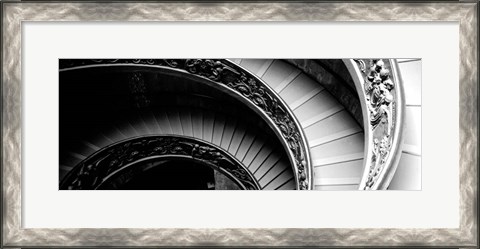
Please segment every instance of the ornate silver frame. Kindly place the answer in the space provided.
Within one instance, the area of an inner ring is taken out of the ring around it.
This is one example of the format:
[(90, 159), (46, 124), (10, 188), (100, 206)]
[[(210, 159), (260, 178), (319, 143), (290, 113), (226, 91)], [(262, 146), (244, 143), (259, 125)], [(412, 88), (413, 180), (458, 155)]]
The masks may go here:
[[(28, 2), (9, 1), (2, 3), (2, 122), (2, 226), (1, 247), (47, 247), (86, 246), (90, 247), (113, 246), (131, 247), (140, 246), (290, 246), (391, 246), (478, 247), (478, 111), (477, 107), (478, 91), (478, 15), (479, 5), (477, 1), (431, 3), (357, 3), (318, 2), (220, 3), (175, 3), (171, 2), (157, 3), (153, 2), (143, 3), (113, 2), (108, 3)], [(399, 21), (454, 21), (460, 24), (460, 126), (460, 224), (458, 229), (293, 229), (286, 228), (266, 229), (113, 229), (21, 229), (21, 115), (20, 111), (21, 101), (21, 24), (23, 20), (34, 21), (135, 21), (146, 20), (169, 21), (204, 21), (208, 20), (237, 21)]]

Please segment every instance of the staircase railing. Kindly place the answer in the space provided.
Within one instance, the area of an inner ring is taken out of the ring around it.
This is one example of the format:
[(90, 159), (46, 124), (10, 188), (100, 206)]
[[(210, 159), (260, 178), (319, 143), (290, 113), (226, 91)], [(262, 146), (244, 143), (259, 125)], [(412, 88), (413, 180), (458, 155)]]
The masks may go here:
[(287, 105), (278, 94), (259, 78), (236, 64), (224, 59), (78, 59), (74, 60), (60, 60), (60, 70), (68, 70), (88, 67), (115, 66), (140, 66), (144, 67), (174, 70), (177, 72), (184, 73), (192, 77), (196, 77), (209, 82), (214, 86), (220, 87), (223, 91), (233, 96), (249, 106), (265, 120), (279, 138), (286, 151), (293, 169), (294, 176), (296, 181), (296, 189), (301, 190), (305, 190), (312, 189), (313, 175), (310, 154), (308, 144), (300, 124)]
[[(248, 190), (257, 190), (261, 188), (255, 178), (243, 164), (223, 149), (213, 144), (194, 138), (175, 135), (158, 135), (152, 136), (148, 135), (138, 137), (130, 138), (105, 147), (96, 152), (82, 161), (70, 171), (60, 184), (60, 189), (65, 190), (82, 190), (103, 189), (107, 186), (118, 184), (114, 182), (125, 182), (125, 177), (119, 177), (127, 168), (149, 160), (176, 159), (192, 160), (208, 166), (222, 173), (236, 183), (241, 189)], [(133, 177), (131, 171), (126, 178)]]
[(359, 96), (362, 109), (365, 134), (364, 170), (359, 187), (360, 190), (378, 190), (387, 189), (392, 178), (395, 172), (400, 158), (402, 149), (404, 114), (405, 110), (404, 101), (404, 94), (403, 87), (396, 60), (392, 59), (388, 60), (376, 59), (343, 59), (344, 62), (353, 78)]

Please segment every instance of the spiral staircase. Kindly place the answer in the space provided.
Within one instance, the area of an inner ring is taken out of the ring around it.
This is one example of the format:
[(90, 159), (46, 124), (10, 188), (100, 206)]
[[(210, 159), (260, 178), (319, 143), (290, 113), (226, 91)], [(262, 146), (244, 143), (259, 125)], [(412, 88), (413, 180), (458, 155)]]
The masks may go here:
[(269, 85), (282, 97), (298, 119), (305, 132), (311, 154), (314, 171), (314, 177), (315, 189), (324, 190), (352, 190), (358, 188), (363, 168), (364, 138), (363, 130), (360, 126), (334, 97), (319, 84), (299, 69), (282, 60), (243, 59), (234, 61), (251, 72), (257, 75)]
[[(73, 146), (60, 159), (60, 179), (64, 178), (74, 167), (100, 149), (132, 137), (163, 134), (169, 134), (195, 138), (212, 144), (226, 151), (244, 165), (257, 181), (261, 189), (270, 190), (287, 190), (296, 188), (295, 173), (281, 143), (275, 140), (273, 135), (262, 132), (259, 128), (234, 113), (217, 111), (193, 106), (172, 105), (148, 110), (122, 121), (112, 121), (101, 130), (91, 131), (93, 135), (86, 139), (76, 139)], [(278, 59), (231, 59), (230, 61), (259, 78), (278, 94), (292, 112), (300, 124), (305, 136), (310, 154), (313, 173), (313, 190), (358, 190), (364, 171), (365, 142), (364, 128), (342, 104), (323, 86), (304, 71), (287, 61)], [(406, 141), (397, 171), (389, 189), (414, 189), (418, 187), (418, 179), (406, 184), (403, 178), (410, 178), (411, 174), (419, 171), (420, 146), (418, 136), (419, 115), (418, 110), (421, 105), (410, 98), (407, 102), (407, 118)], [(418, 91), (418, 79), (407, 79), (410, 84), (407, 90)], [(414, 61), (398, 61), (408, 66), (401, 70), (417, 70), (417, 67), (408, 67), (410, 63), (418, 63)]]
[(280, 148), (273, 143), (267, 141), (268, 137), (260, 133), (246, 122), (238, 118), (220, 113), (198, 108), (176, 108), (163, 108), (155, 112), (144, 112), (136, 118), (129, 118), (128, 122), (121, 122), (109, 124), (113, 129), (98, 132), (97, 136), (88, 141), (82, 139), (81, 143), (85, 146), (77, 147), (76, 152), (68, 152), (70, 156), (63, 159), (61, 169), (65, 173), (99, 149), (120, 141), (134, 137), (163, 134), (193, 137), (216, 145), (232, 155), (248, 168), (263, 189), (295, 189), (295, 183), (289, 162)]

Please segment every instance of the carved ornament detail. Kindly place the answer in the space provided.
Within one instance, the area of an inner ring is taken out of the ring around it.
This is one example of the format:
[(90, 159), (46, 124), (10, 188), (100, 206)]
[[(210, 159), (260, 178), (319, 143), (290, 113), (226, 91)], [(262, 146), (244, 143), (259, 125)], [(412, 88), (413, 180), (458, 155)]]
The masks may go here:
[(364, 79), (364, 88), (366, 104), (369, 114), (368, 118), (370, 126), (365, 129), (371, 129), (373, 145), (371, 153), (367, 154), (372, 156), (366, 159), (370, 162), (367, 178), (364, 186), (360, 186), (366, 190), (371, 189), (386, 166), (386, 162), (390, 154), (393, 140), (392, 134), (395, 127), (396, 100), (395, 85), (391, 77), (390, 72), (385, 62), (379, 58), (372, 60), (355, 60), (363, 75)]
[(135, 163), (145, 159), (161, 156), (180, 156), (203, 162), (217, 170), (231, 176), (232, 180), (236, 181), (242, 189), (253, 190), (260, 189), (258, 182), (255, 179), (243, 165), (235, 160), (232, 156), (215, 146), (193, 138), (168, 135), (170, 136), (147, 136), (135, 138), (120, 142), (102, 149), (95, 153), (78, 164), (65, 178), (60, 185), (60, 189), (76, 190), (95, 189), (104, 183), (105, 179), (124, 167)]
[(129, 75), (128, 86), (131, 94), (133, 98), (134, 104), (139, 108), (141, 108), (149, 106), (150, 102), (146, 94), (147, 92), (147, 88), (144, 79), (143, 74), (138, 72), (135, 72)]

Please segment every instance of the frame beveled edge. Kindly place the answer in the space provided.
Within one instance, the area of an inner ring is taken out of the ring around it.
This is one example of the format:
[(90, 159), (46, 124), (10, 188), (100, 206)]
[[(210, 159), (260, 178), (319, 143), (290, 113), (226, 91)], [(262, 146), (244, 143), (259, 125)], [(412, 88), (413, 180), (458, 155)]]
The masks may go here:
[[(2, 242), (0, 246), (17, 247), (48, 246), (244, 246), (406, 246), (445, 246), (478, 247), (478, 216), (477, 212), (478, 190), (478, 115), (477, 111), (478, 81), (478, 2), (465, 2), (431, 3), (301, 3), (286, 2), (266, 3), (159, 3), (64, 3), (2, 2), (2, 162)], [(460, 23), (460, 185), (460, 229), (252, 229), (21, 229), (21, 220), (21, 100), (21, 23), (26, 20), (33, 21), (141, 21), (149, 20), (166, 21), (439, 21), (456, 21)]]

